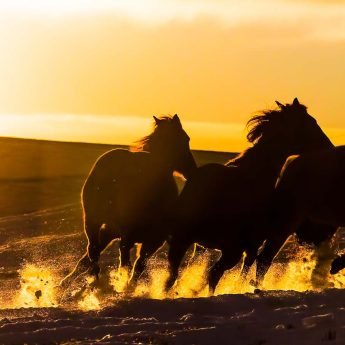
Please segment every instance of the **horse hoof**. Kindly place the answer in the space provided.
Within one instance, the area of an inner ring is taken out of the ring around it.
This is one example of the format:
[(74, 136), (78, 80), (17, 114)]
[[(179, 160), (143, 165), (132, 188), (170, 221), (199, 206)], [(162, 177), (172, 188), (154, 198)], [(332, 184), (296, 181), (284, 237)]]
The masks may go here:
[(345, 268), (345, 257), (343, 256), (339, 256), (332, 262), (330, 272), (332, 275), (336, 274), (344, 268)]
[(331, 276), (332, 275), (336, 274), (340, 271), (336, 269), (337, 268), (331, 267), (330, 272)]

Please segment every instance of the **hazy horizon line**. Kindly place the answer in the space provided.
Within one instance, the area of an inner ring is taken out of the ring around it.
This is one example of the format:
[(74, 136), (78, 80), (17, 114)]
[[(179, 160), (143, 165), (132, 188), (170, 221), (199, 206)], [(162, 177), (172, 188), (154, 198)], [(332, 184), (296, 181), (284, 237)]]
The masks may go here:
[[(131, 144), (111, 143), (98, 142), (78, 141), (69, 140), (49, 139), (43, 139), (31, 137), (6, 136), (0, 135), (0, 141), (3, 139), (15, 140), (32, 141), (40, 141), (52, 143), (71, 144), (82, 144), (87, 145), (106, 146), (131, 147)], [(205, 149), (191, 148), (191, 151), (196, 151), (222, 153), (227, 153), (231, 154), (235, 153), (239, 153), (240, 152), (232, 151), (217, 150), (209, 149)]]
[[(130, 146), (152, 131), (152, 127), (154, 122), (151, 116), (126, 115), (128, 116), (104, 115), (58, 114), (37, 114), (33, 115), (15, 114), (10, 115), (0, 114), (2, 125), (0, 129), (0, 136), (6, 137), (63, 142), (67, 142), (110, 145), (123, 145)], [(251, 146), (246, 140), (246, 120), (244, 123), (185, 120), (180, 116), (183, 127), (191, 138), (191, 149), (196, 150), (222, 152), (240, 152)], [(322, 127), (335, 145), (345, 144), (345, 128), (339, 127)]]

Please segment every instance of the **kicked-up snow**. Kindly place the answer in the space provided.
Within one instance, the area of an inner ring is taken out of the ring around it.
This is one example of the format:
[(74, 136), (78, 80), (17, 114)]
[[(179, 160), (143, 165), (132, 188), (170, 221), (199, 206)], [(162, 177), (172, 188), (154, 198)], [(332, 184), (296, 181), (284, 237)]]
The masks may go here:
[(219, 259), (219, 252), (207, 250), (201, 247), (192, 248), (187, 257), (187, 266), (181, 273), (180, 278), (173, 290), (168, 293), (164, 293), (164, 283), (169, 273), (165, 246), (148, 262), (146, 272), (131, 295), (122, 292), (129, 274), (125, 268), (118, 270), (118, 248), (116, 240), (108, 247), (101, 260), (102, 274), (96, 286), (88, 277), (80, 277), (68, 291), (61, 291), (57, 286), (61, 278), (73, 268), (85, 248), (85, 240), (78, 224), (80, 210), (76, 204), (44, 211), (34, 214), (0, 219), (1, 242), (0, 247), (0, 259), (7, 264), (0, 267), (0, 344), (234, 344), (256, 345), (263, 344), (345, 344), (345, 290), (343, 290), (345, 275), (341, 272), (335, 276), (326, 275), (324, 287), (316, 290), (312, 285), (314, 262), (313, 249), (297, 245), (293, 238), (288, 242), (284, 260), (276, 262), (268, 274), (262, 291), (256, 291), (250, 282), (256, 272), (254, 266), (245, 282), (240, 278), (241, 260), (237, 266), (224, 274), (213, 296), (209, 292), (206, 279), (208, 269)]

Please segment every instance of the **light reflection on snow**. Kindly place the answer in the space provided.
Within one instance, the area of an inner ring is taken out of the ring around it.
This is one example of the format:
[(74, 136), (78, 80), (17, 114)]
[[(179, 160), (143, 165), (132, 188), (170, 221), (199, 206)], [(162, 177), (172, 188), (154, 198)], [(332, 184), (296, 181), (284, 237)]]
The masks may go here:
[(31, 264), (26, 264), (20, 271), (20, 289), (15, 295), (11, 306), (15, 308), (30, 308), (34, 307), (38, 308), (45, 307), (58, 307), (57, 298), (55, 288), (57, 282), (57, 278), (49, 268)]
[[(165, 284), (169, 276), (169, 264), (167, 258), (168, 245), (164, 245), (147, 261), (146, 268), (133, 291), (126, 291), (127, 285), (131, 275), (127, 268), (111, 266), (104, 270), (99, 281), (95, 281), (89, 277), (84, 277), (86, 282), (74, 296), (78, 296), (74, 302), (74, 307), (85, 311), (97, 310), (119, 299), (137, 297), (142, 297), (155, 299), (178, 298), (193, 298), (210, 296), (207, 279), (208, 272), (220, 258), (220, 251), (206, 249), (200, 246), (196, 246), (187, 252), (183, 266), (178, 279), (171, 291), (165, 292)], [(315, 290), (312, 283), (312, 273), (316, 263), (315, 254), (313, 248), (300, 245), (291, 237), (288, 255), (284, 262), (277, 260), (270, 268), (263, 283), (262, 290), (292, 290), (300, 292)], [(20, 284), (19, 291), (13, 293), (13, 297), (6, 302), (2, 302), (0, 308), (58, 307), (59, 297), (56, 287), (58, 280), (53, 269), (35, 264), (27, 264), (20, 271)], [(256, 264), (252, 266), (245, 279), (240, 276), (243, 265), (244, 255), (235, 267), (225, 272), (216, 289), (214, 295), (253, 293), (255, 289), (251, 281), (255, 280)], [(345, 282), (345, 275), (343, 271), (335, 275), (328, 275), (326, 287), (344, 288)]]

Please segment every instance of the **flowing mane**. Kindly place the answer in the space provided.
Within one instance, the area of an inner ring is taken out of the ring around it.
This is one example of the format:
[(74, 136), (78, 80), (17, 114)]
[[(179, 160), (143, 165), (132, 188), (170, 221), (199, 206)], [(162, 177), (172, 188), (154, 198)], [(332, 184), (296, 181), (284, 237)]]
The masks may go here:
[(307, 114), (307, 107), (295, 101), (291, 104), (282, 104), (277, 102), (278, 107), (274, 109), (270, 109), (264, 110), (256, 114), (249, 119), (246, 125), (247, 131), (248, 129), (247, 138), (248, 142), (253, 144), (253, 146), (245, 150), (235, 157), (227, 162), (226, 165), (238, 165), (245, 160), (250, 159), (252, 153), (255, 153), (257, 145), (261, 143), (263, 139), (271, 139), (273, 135), (277, 137), (286, 124), (286, 119), (289, 118), (293, 121), (293, 117), (297, 114)]
[(289, 115), (293, 112), (307, 112), (307, 107), (302, 104), (292, 104), (281, 105), (277, 108), (272, 110), (265, 110), (253, 116), (247, 123), (246, 128), (248, 129), (247, 140), (251, 143), (256, 144), (261, 137), (265, 137), (267, 134), (272, 132), (272, 127), (273, 129), (279, 125), (279, 127), (284, 120), (285, 116)]
[(149, 153), (153, 141), (156, 139), (156, 134), (157, 134), (156, 130), (158, 126), (164, 123), (171, 123), (173, 119), (173, 117), (169, 115), (166, 115), (155, 118), (157, 119), (154, 123), (153, 127), (153, 131), (148, 135), (143, 137), (135, 142), (135, 144), (130, 147), (131, 152), (135, 152), (148, 151)]

